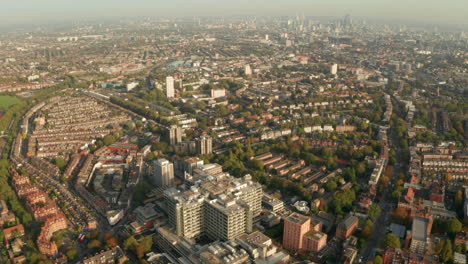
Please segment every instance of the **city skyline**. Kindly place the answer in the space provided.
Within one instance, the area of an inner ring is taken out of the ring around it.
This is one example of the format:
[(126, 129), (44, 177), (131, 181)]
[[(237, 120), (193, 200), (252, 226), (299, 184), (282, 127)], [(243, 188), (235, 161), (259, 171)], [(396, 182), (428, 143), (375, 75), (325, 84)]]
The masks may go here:
[(316, 0), (312, 1), (298, 0), (286, 1), (274, 0), (255, 0), (249, 1), (243, 0), (234, 2), (224, 1), (220, 5), (219, 1), (209, 0), (189, 1), (179, 0), (168, 2), (158, 0), (154, 1), (138, 0), (132, 2), (120, 0), (113, 1), (105, 0), (97, 2), (87, 0), (78, 2), (51, 0), (43, 2), (27, 0), (5, 3), (0, 11), (0, 22), (5, 25), (50, 22), (56, 22), (66, 20), (95, 19), (104, 19), (124, 17), (155, 16), (225, 16), (242, 15), (273, 16), (302, 14), (306, 16), (327, 17), (341, 16), (347, 14), (357, 17), (399, 22), (413, 22), (462, 26), (468, 25), (468, 20), (464, 11), (468, 9), (468, 2), (460, 0), (449, 0), (450, 3), (431, 0), (427, 1), (418, 0), (409, 2), (398, 0), (383, 4), (382, 1), (373, 1), (367, 0), (355, 1), (332, 0), (328, 1)]

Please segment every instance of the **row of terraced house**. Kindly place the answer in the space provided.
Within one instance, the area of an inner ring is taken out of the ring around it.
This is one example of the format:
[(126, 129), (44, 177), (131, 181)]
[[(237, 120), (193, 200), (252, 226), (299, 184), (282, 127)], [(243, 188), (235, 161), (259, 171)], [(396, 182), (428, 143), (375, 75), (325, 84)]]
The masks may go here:
[(28, 176), (22, 175), (13, 169), (11, 169), (12, 177), (12, 184), (19, 197), (25, 199), (28, 210), (33, 214), (35, 220), (39, 222), (44, 222), (37, 240), (37, 244), (40, 252), (50, 257), (59, 257), (58, 246), (52, 239), (54, 233), (67, 228), (69, 223), (62, 210), (58, 207), (56, 203), (50, 199), (46, 193), (31, 182)]

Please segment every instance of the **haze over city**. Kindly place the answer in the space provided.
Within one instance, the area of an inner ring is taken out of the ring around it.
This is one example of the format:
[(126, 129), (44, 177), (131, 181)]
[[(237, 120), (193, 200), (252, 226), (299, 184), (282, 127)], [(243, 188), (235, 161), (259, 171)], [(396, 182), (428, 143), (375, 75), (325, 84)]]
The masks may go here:
[(220, 16), (243, 15), (272, 16), (301, 14), (320, 17), (339, 16), (346, 14), (373, 19), (430, 23), (435, 24), (468, 25), (468, 1), (462, 0), (450, 0), (446, 1), (432, 0), (394, 0), (390, 1), (380, 0), (264, 0), (239, 0), (235, 1), (221, 0), (175, 0), (171, 1), (161, 0), (101, 0), (97, 1), (85, 0), (78, 1), (64, 0), (47, 0), (43, 1), (29, 0), (20, 0), (10, 1), (2, 0), (0, 14), (0, 23), (32, 23), (68, 20), (75, 19), (132, 17), (145, 16)]

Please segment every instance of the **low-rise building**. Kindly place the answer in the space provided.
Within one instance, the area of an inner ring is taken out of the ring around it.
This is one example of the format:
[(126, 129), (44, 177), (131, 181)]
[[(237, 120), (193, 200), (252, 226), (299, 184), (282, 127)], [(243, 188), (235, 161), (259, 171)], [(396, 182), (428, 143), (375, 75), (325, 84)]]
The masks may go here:
[(383, 263), (386, 264), (400, 263), (423, 264), (428, 264), (439, 263), (432, 256), (419, 254), (407, 251), (400, 249), (388, 248), (383, 255)]
[(262, 233), (257, 231), (250, 234), (246, 234), (242, 235), (236, 239), (240, 246), (244, 248), (255, 262), (264, 263), (272, 263), (270, 264), (279, 263), (286, 263), (289, 259), (289, 255), (279, 250), (273, 243), (271, 239)]
[(122, 264), (127, 263), (128, 259), (122, 249), (118, 246), (113, 248), (112, 248), (105, 251), (102, 251), (93, 256), (83, 259), (82, 263), (85, 264)]
[(350, 237), (354, 232), (357, 229), (359, 221), (357, 217), (352, 215), (348, 215), (343, 221), (339, 223), (336, 232), (336, 236), (341, 239), (346, 239)]
[(0, 227), (7, 223), (14, 223), (16, 220), (14, 213), (9, 210), (5, 201), (4, 200), (0, 200)]
[(266, 194), (265, 193), (262, 197), (262, 207), (275, 213), (279, 213), (283, 211), (284, 209), (284, 202), (271, 196)]
[(319, 231), (311, 230), (304, 235), (304, 243), (303, 248), (308, 251), (317, 252), (321, 251), (326, 245), (327, 243), (327, 234), (324, 233)]

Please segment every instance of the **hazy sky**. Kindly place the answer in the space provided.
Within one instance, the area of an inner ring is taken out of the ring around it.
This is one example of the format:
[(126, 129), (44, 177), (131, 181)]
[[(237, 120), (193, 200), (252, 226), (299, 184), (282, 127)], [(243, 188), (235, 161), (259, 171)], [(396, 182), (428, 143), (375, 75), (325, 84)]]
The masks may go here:
[(313, 16), (342, 16), (346, 14), (363, 17), (426, 22), (462, 25), (468, 25), (468, 0), (0, 0), (0, 24), (19, 23), (41, 21), (103, 17), (164, 15), (175, 16), (247, 15), (292, 15), (298, 12)]

